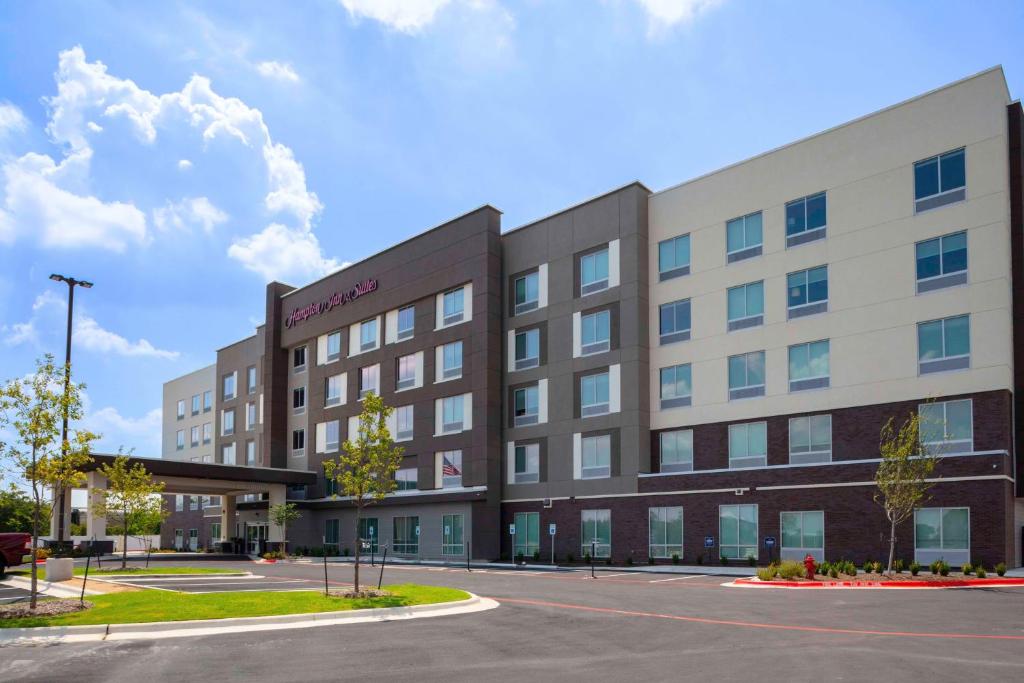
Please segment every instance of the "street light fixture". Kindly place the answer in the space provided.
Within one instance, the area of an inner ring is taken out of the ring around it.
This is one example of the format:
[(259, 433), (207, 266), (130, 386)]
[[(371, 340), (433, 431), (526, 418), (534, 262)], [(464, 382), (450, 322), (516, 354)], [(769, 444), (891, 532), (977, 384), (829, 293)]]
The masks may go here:
[[(70, 373), (74, 292), (76, 286), (91, 290), (94, 283), (57, 274), (51, 274), (50, 279), (56, 282), (63, 282), (67, 284), (69, 293), (68, 299), (64, 388), (65, 405), (62, 426), (62, 455), (67, 456), (68, 422), (69, 422), (67, 400), (70, 382)], [(65, 498), (64, 491), (54, 491), (59, 496), (57, 534), (58, 545), (63, 546), (65, 535)]]

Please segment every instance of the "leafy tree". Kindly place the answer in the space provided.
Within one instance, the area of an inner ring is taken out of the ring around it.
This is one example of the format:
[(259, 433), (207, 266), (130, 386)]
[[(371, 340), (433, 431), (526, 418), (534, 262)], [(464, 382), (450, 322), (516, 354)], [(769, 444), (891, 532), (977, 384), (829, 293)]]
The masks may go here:
[[(32, 531), (32, 523), (34, 508), (31, 498), (22, 490), (12, 483), (7, 490), (0, 490), (0, 532), (19, 532), (26, 533)], [(44, 505), (42, 517), (49, 517), (49, 505)]]
[(337, 459), (326, 459), (323, 464), (326, 478), (335, 480), (339, 492), (350, 498), (356, 510), (355, 523), (355, 537), (354, 592), (359, 593), (359, 563), (361, 547), (358, 537), (360, 521), (364, 507), (380, 501), (396, 488), (395, 473), (400, 466), (404, 449), (399, 446), (395, 446), (386, 423), (394, 409), (386, 405), (382, 398), (371, 392), (365, 397), (356, 438), (345, 441)]
[(877, 489), (873, 499), (882, 507), (890, 524), (889, 555), (886, 571), (891, 574), (894, 561), (897, 527), (912, 516), (915, 510), (929, 499), (928, 492), (932, 485), (928, 480), (936, 466), (938, 457), (922, 445), (920, 438), (921, 420), (919, 414), (912, 412), (898, 428), (894, 419), (890, 418), (882, 428), (880, 436), (880, 447), (881, 461), (875, 475)]
[(97, 470), (107, 479), (106, 494), (93, 504), (93, 513), (102, 517), (116, 516), (120, 519), (123, 544), (122, 549), (122, 569), (126, 568), (128, 540), (130, 534), (142, 533), (153, 518), (158, 516), (162, 519), (167, 514), (163, 506), (163, 499), (159, 494), (163, 492), (166, 484), (154, 481), (143, 463), (138, 461), (131, 464), (128, 456), (122, 453), (111, 463), (103, 463)]
[(269, 517), (273, 524), (281, 528), (282, 532), (283, 548), (287, 549), (287, 540), (286, 536), (288, 523), (289, 524), (301, 518), (301, 514), (294, 503), (284, 503), (269, 507)]
[[(66, 375), (70, 379), (70, 368), (56, 365), (51, 354), (38, 361), (34, 375), (8, 381), (0, 390), (0, 422), (12, 427), (15, 437), (11, 442), (0, 442), (0, 453), (7, 457), (29, 485), (33, 504), (32, 527), (32, 556), (36, 554), (42, 521), (46, 506), (43, 496), (48, 491), (60, 492), (82, 485), (85, 479), (83, 468), (92, 461), (90, 454), (91, 444), (98, 436), (86, 430), (70, 431), (66, 443), (61, 438), (61, 425), (64, 414), (71, 420), (81, 419), (83, 413), (81, 393), (84, 386), (68, 380), (66, 391), (63, 384)], [(37, 603), (37, 565), (33, 562), (31, 568), (31, 589), (30, 608), (35, 610)], [(57, 506), (49, 508), (49, 516), (56, 514)]]

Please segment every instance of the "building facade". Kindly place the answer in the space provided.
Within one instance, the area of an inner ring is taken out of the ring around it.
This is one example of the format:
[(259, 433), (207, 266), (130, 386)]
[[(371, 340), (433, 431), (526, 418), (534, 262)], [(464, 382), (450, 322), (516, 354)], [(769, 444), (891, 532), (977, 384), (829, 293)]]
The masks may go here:
[[(887, 521), (873, 498), (880, 432), (887, 421), (920, 415), (924, 445), (941, 456), (929, 502), (899, 531), (898, 555), (908, 560), (1020, 564), (1024, 490), (1016, 475), (1024, 340), (1015, 321), (1024, 320), (1024, 245), (1020, 103), (1012, 102), (998, 68), (658, 193), (636, 182), (503, 234), (500, 213), (487, 205), (298, 290), (277, 282), (267, 286), (265, 323), (254, 336), (221, 349), (202, 381), (215, 384), (213, 462), (318, 472), (320, 483), (288, 491), (304, 514), (288, 535), (291, 546), (353, 549), (359, 538), (408, 557), (581, 559), (589, 553), (616, 561), (765, 561), (777, 557), (880, 558), (887, 549)], [(378, 392), (396, 411), (389, 428), (405, 453), (396, 490), (356, 530), (353, 509), (322, 476), (322, 465), (355, 430), (362, 394)], [(191, 408), (190, 375), (165, 386), (165, 456), (179, 456), (180, 405)], [(266, 519), (266, 501), (240, 501), (238, 535), (258, 539)]]

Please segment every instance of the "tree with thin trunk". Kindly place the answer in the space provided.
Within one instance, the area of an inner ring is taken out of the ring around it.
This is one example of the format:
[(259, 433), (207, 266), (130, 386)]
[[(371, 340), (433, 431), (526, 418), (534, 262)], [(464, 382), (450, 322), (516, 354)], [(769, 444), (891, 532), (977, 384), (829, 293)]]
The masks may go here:
[(929, 499), (928, 491), (934, 483), (927, 481), (934, 471), (938, 457), (921, 443), (921, 416), (912, 411), (903, 423), (897, 427), (895, 419), (891, 418), (883, 426), (880, 436), (880, 449), (881, 461), (875, 475), (877, 489), (873, 498), (882, 508), (890, 525), (889, 551), (887, 573), (892, 573), (895, 553), (897, 527), (912, 516), (914, 512)]
[(294, 503), (283, 503), (274, 505), (269, 508), (269, 518), (274, 525), (281, 528), (282, 538), (282, 552), (286, 552), (287, 546), (287, 526), (301, 517), (301, 514)]
[(363, 508), (385, 499), (386, 495), (396, 489), (395, 474), (401, 464), (404, 448), (395, 445), (386, 422), (395, 409), (386, 405), (382, 398), (371, 392), (365, 397), (357, 434), (345, 441), (337, 459), (326, 459), (323, 464), (326, 477), (335, 481), (339, 492), (350, 499), (356, 510), (355, 523), (355, 554), (354, 593), (359, 594), (359, 564), (361, 545), (358, 535)]
[(144, 464), (140, 462), (130, 463), (129, 456), (121, 452), (112, 463), (103, 463), (98, 470), (107, 480), (106, 491), (93, 505), (93, 514), (107, 518), (119, 517), (122, 523), (121, 532), (123, 544), (122, 549), (122, 569), (127, 568), (128, 535), (142, 532), (151, 527), (154, 517), (164, 518), (168, 513), (164, 508), (162, 495), (166, 484), (154, 481)]
[[(92, 461), (90, 454), (91, 444), (99, 436), (86, 430), (70, 431), (67, 442), (62, 441), (62, 420), (66, 413), (69, 420), (80, 420), (83, 414), (81, 394), (85, 386), (68, 381), (66, 392), (63, 384), (66, 376), (70, 378), (70, 368), (55, 365), (52, 354), (38, 361), (35, 374), (7, 382), (0, 390), (0, 422), (12, 428), (16, 438), (10, 442), (0, 442), (0, 453), (12, 462), (14, 467), (29, 486), (33, 505), (31, 586), (30, 609), (36, 609), (38, 570), (35, 560), (37, 554), (41, 526), (47, 505), (44, 496), (47, 492), (65, 491), (82, 485), (85, 480), (84, 468)], [(48, 517), (58, 514), (59, 505), (52, 505)]]

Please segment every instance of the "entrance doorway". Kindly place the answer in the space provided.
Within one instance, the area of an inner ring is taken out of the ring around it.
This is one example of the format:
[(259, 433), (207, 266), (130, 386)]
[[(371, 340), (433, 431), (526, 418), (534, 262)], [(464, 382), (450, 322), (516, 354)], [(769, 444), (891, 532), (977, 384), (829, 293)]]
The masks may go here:
[(198, 529), (189, 529), (189, 550), (195, 553), (198, 549)]
[(183, 541), (183, 529), (174, 529), (174, 549), (181, 552), (184, 548)]
[(248, 554), (259, 554), (263, 544), (267, 540), (269, 527), (268, 523), (250, 523), (246, 522), (246, 546)]

